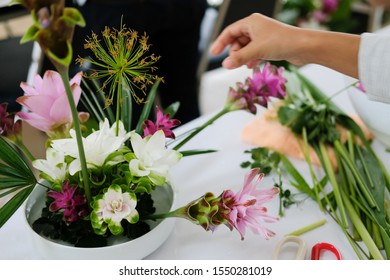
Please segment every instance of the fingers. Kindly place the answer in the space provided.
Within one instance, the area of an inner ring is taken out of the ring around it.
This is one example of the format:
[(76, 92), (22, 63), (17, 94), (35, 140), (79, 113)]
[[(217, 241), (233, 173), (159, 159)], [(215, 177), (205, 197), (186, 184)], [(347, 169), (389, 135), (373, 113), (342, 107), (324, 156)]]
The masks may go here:
[(231, 49), (228, 57), (223, 61), (222, 66), (228, 69), (232, 69), (237, 68), (243, 65), (247, 65), (248, 67), (252, 67), (258, 63), (258, 62), (261, 58), (258, 53), (258, 47), (252, 42), (250, 42), (243, 47), (238, 46), (241, 44), (239, 44), (233, 45)]
[(242, 23), (244, 22), (243, 20), (239, 20), (225, 28), (221, 33), (216, 39), (212, 45), (210, 49), (210, 53), (214, 55), (217, 55), (221, 53), (228, 46), (233, 44), (238, 41), (242, 44), (246, 39), (247, 43), (249, 41), (248, 36), (246, 32), (246, 26)]

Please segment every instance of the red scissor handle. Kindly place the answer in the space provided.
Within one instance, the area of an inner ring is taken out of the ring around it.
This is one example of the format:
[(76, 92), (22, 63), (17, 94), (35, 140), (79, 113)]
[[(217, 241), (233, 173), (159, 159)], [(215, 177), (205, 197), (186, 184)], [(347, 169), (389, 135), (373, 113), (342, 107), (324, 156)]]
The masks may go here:
[(311, 254), (311, 259), (314, 260), (320, 260), (320, 255), (322, 250), (330, 251), (336, 256), (337, 260), (341, 260), (341, 255), (337, 248), (331, 244), (327, 243), (318, 243), (313, 246)]

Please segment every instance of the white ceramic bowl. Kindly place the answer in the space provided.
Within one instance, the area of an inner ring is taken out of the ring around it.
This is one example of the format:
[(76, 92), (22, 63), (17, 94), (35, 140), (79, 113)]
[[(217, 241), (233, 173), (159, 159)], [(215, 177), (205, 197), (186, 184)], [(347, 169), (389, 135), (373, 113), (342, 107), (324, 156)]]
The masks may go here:
[[(354, 86), (348, 87), (348, 94), (352, 104), (356, 112), (361, 119), (367, 127), (374, 135), (376, 139), (382, 143), (387, 147), (390, 148), (390, 104), (369, 100), (366, 94)], [(347, 85), (352, 84), (354, 80), (346, 77)]]
[[(25, 223), (33, 238), (34, 246), (37, 253), (42, 259), (63, 259), (104, 260), (127, 259), (142, 259), (153, 252), (164, 243), (171, 233), (174, 227), (175, 222), (174, 218), (164, 220), (150, 223), (151, 231), (136, 239), (129, 241), (124, 241), (115, 242), (110, 246), (95, 248), (79, 248), (56, 241), (50, 240), (36, 233), (31, 227), (32, 222), (40, 216), (40, 212), (45, 202), (45, 189), (38, 185), (32, 192), (25, 205)], [(162, 187), (155, 190), (152, 195), (155, 202), (156, 209), (164, 212), (175, 209), (175, 194), (173, 189), (169, 187)]]

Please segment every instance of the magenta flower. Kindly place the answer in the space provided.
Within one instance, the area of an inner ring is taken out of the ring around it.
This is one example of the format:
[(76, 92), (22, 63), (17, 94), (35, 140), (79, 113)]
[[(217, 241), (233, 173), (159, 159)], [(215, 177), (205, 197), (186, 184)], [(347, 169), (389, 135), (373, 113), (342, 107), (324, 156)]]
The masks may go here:
[(241, 83), (237, 83), (237, 88), (235, 89), (231, 88), (228, 94), (227, 105), (231, 110), (245, 109), (254, 114), (255, 114), (257, 110), (255, 104), (257, 104), (266, 107), (271, 97), (278, 98), (284, 98), (285, 94), (285, 84), (287, 81), (282, 75), (284, 68), (282, 67), (277, 67), (269, 63), (266, 63), (261, 71), (259, 68), (254, 70), (253, 77), (246, 78), (245, 84)]
[(257, 189), (258, 182), (263, 178), (264, 174), (258, 174), (259, 169), (252, 169), (251, 172), (246, 175), (243, 188), (235, 194), (230, 190), (225, 191), (222, 195), (222, 203), (225, 210), (229, 210), (226, 216), (228, 221), (227, 226), (238, 230), (243, 240), (247, 228), (248, 229), (257, 234), (262, 234), (266, 240), (275, 235), (275, 233), (264, 227), (263, 223), (268, 222), (274, 222), (279, 219), (276, 217), (272, 217), (267, 214), (267, 208), (263, 204), (271, 200), (279, 194), (279, 188), (275, 187), (268, 189)]
[(144, 125), (144, 137), (148, 136), (149, 135), (153, 135), (156, 131), (161, 130), (163, 131), (166, 137), (170, 138), (175, 139), (175, 136), (171, 128), (175, 127), (179, 125), (180, 125), (180, 121), (176, 119), (170, 119), (170, 115), (168, 114), (163, 114), (162, 110), (157, 106), (156, 109), (156, 122), (154, 123), (150, 120), (145, 120)]
[(47, 195), (55, 200), (50, 204), (49, 209), (54, 212), (58, 211), (62, 209), (64, 210), (63, 215), (65, 222), (69, 224), (76, 221), (81, 217), (85, 217), (87, 213), (87, 202), (85, 196), (80, 194), (75, 194), (77, 186), (70, 186), (70, 181), (65, 181), (62, 186), (62, 192), (52, 191), (48, 191)]
[(247, 84), (249, 85), (247, 90), (250, 95), (257, 97), (256, 103), (265, 107), (270, 99), (270, 97), (283, 98), (285, 95), (285, 84), (287, 81), (282, 75), (284, 68), (282, 67), (277, 67), (267, 62), (262, 70), (255, 70), (252, 78), (248, 78)]
[(366, 91), (362, 83), (360, 82), (359, 81), (356, 85), (356, 89), (357, 88), (364, 93), (366, 93)]
[(339, 0), (323, 0), (322, 3), (322, 11), (323, 9), (324, 13), (328, 13), (328, 14), (332, 13), (337, 10), (337, 9), (339, 5)]
[(20, 119), (15, 122), (15, 115), (13, 114), (8, 113), (7, 110), (8, 105), (7, 103), (3, 103), (1, 104), (0, 105), (0, 135), (6, 137), (12, 141), (16, 142), (21, 140), (22, 135), (21, 134), (22, 127)]
[[(51, 70), (47, 70), (42, 78), (38, 75), (35, 76), (33, 82), (33, 86), (31, 86), (26, 83), (22, 82), (20, 86), (24, 91), (26, 95), (17, 98), (17, 102), (30, 111), (28, 112), (19, 112), (17, 115), (32, 126), (47, 133), (51, 137), (62, 137), (68, 133), (73, 124), (71, 111), (68, 100), (66, 95), (64, 86), (59, 73)], [(78, 102), (81, 94), (80, 81), (83, 73), (79, 72), (70, 82), (76, 106)]]

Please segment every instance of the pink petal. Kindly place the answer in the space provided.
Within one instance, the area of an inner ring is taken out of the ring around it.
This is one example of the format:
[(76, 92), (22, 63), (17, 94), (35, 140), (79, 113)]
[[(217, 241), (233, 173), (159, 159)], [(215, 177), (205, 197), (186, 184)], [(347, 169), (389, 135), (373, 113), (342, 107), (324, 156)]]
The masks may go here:
[(32, 113), (18, 112), (17, 115), (32, 126), (42, 131), (46, 132), (50, 130), (52, 126), (52, 122), (49, 120), (41, 116), (34, 113)]
[(16, 101), (34, 113), (43, 117), (45, 117), (49, 118), (50, 116), (50, 109), (52, 105), (53, 101), (50, 97), (49, 99), (48, 96), (37, 95), (35, 96), (22, 96), (17, 98)]
[(20, 86), (24, 92), (26, 96), (27, 95), (30, 96), (34, 96), (39, 95), (39, 94), (36, 89), (25, 82), (21, 82), (20, 85)]
[(56, 97), (57, 97), (65, 93), (65, 89), (63, 83), (63, 82), (59, 73), (51, 70), (49, 70), (45, 72), (43, 79), (42, 87), (37, 89), (41, 95)]
[(64, 94), (56, 99), (49, 110), (50, 115), (50, 119), (51, 119), (53, 123), (55, 123), (59, 124), (71, 122), (72, 118), (70, 107), (68, 100), (66, 95)]

